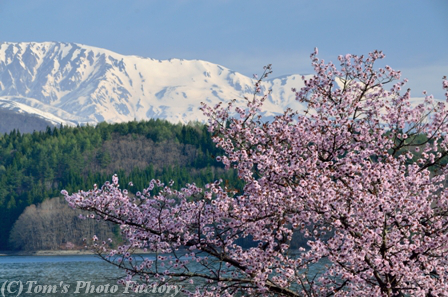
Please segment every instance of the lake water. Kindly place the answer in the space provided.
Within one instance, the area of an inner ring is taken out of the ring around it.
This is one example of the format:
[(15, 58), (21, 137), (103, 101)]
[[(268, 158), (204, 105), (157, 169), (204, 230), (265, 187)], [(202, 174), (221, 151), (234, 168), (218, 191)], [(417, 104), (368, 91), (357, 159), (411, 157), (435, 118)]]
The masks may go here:
[(13, 296), (21, 296), (25, 297), (40, 296), (66, 297), (71, 296), (114, 296), (118, 297), (123, 296), (129, 297), (140, 296), (158, 296), (162, 297), (173, 296), (185, 296), (181, 292), (175, 295), (175, 288), (170, 288), (170, 292), (167, 293), (169, 287), (153, 287), (150, 292), (135, 293), (127, 290), (125, 286), (117, 285), (117, 279), (126, 272), (117, 268), (92, 255), (81, 255), (77, 256), (0, 256), (0, 297)]
[[(25, 297), (42, 296), (62, 297), (75, 296), (109, 296), (124, 297), (147, 296), (155, 296), (166, 297), (171, 296), (182, 297), (186, 295), (180, 292), (180, 287), (175, 288), (166, 286), (152, 287), (149, 292), (136, 293), (132, 292), (121, 285), (117, 285), (117, 279), (125, 274), (124, 271), (107, 263), (101, 259), (93, 255), (78, 255), (76, 256), (0, 256), (0, 297), (13, 296), (21, 296)], [(319, 265), (315, 268), (318, 270), (324, 267)], [(151, 257), (146, 254), (145, 257)]]

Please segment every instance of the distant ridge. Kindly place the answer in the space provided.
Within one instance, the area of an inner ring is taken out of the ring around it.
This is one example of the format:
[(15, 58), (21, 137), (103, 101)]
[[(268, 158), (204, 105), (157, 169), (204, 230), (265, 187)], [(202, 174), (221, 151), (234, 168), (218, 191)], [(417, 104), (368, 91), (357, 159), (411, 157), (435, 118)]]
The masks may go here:
[(31, 133), (34, 131), (42, 131), (49, 127), (55, 126), (55, 124), (40, 117), (32, 114), (25, 114), (5, 109), (0, 109), (0, 134), (8, 133), (14, 130), (23, 133)]

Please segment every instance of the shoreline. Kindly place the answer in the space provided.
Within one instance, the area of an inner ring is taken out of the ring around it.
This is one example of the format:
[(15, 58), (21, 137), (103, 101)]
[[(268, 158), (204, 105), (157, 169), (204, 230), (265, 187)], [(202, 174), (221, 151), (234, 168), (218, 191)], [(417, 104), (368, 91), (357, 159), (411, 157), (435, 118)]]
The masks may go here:
[(0, 257), (5, 256), (63, 256), (68, 255), (66, 256), (81, 255), (95, 255), (94, 251), (88, 250), (83, 249), (81, 250), (49, 250), (27, 251), (0, 251)]
[[(98, 254), (91, 250), (86, 249), (82, 249), (78, 250), (74, 249), (72, 250), (49, 250), (27, 251), (0, 251), (0, 257), (7, 256), (66, 256), (87, 255), (94, 255)], [(137, 250), (133, 252), (135, 253), (133, 254), (154, 254), (154, 252), (150, 252), (141, 250)]]

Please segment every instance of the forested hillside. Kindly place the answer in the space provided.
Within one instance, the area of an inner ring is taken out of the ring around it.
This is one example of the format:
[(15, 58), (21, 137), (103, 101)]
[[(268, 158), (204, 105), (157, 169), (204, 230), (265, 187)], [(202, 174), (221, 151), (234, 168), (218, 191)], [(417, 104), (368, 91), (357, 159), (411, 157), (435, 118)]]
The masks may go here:
[(110, 179), (112, 174), (118, 174), (124, 188), (131, 180), (135, 186), (127, 188), (130, 192), (135, 192), (147, 186), (152, 177), (166, 182), (173, 180), (179, 188), (187, 182), (195, 182), (200, 185), (218, 178), (226, 180), (235, 187), (240, 187), (234, 171), (224, 171), (221, 165), (214, 160), (214, 155), (219, 154), (205, 127), (201, 124), (177, 125), (161, 120), (146, 121), (117, 124), (102, 123), (96, 126), (48, 128), (43, 132), (36, 132), (25, 134), (15, 131), (0, 136), (0, 218), (0, 251), (10, 248), (8, 241), (9, 234), (15, 222), (27, 206), (40, 203), (49, 198), (60, 196), (60, 190), (65, 189), (69, 192), (75, 192), (81, 189), (90, 189), (95, 183), (101, 184)]

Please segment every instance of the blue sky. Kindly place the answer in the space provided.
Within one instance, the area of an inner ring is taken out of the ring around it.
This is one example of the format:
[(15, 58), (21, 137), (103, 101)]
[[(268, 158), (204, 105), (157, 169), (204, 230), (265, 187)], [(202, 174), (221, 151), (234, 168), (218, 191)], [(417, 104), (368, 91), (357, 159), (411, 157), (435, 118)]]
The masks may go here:
[(123, 54), (162, 59), (176, 58), (205, 60), (219, 64), (249, 76), (260, 71), (265, 64), (272, 63), (275, 77), (294, 73), (306, 74), (311, 72), (309, 56), (315, 46), (319, 47), (319, 57), (334, 61), (339, 54), (365, 54), (378, 48), (387, 54), (384, 63), (402, 71), (404, 77), (409, 78), (413, 97), (419, 97), (424, 89), (442, 99), (441, 78), (448, 73), (448, 1), (444, 0), (349, 0), (345, 1), (265, 0), (159, 0), (0, 0), (0, 41), (55, 41), (74, 42), (108, 49)]

